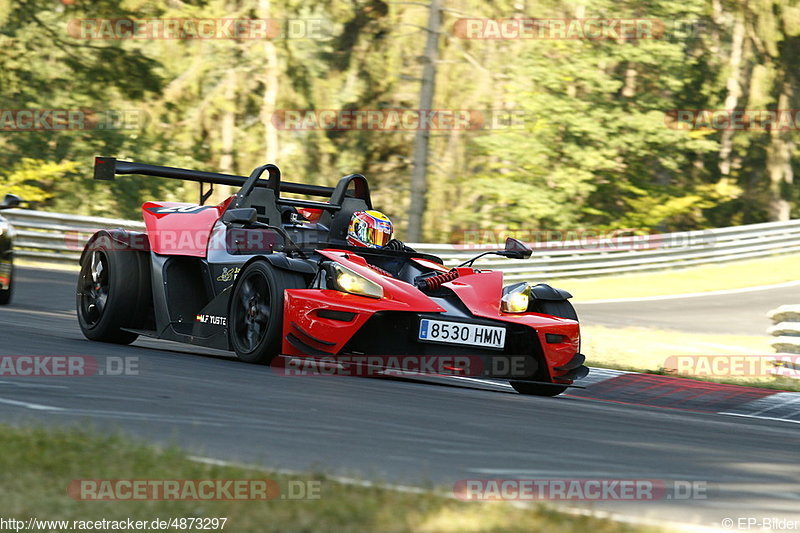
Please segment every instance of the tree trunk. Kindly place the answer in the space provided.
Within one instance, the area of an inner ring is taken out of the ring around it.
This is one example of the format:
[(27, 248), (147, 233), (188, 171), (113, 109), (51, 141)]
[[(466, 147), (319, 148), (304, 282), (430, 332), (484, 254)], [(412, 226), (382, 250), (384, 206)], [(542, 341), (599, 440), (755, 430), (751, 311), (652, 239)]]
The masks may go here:
[[(740, 81), (742, 71), (741, 67), (745, 38), (745, 25), (743, 13), (739, 10), (736, 15), (733, 32), (731, 52), (729, 60), (729, 73), (726, 85), (727, 95), (725, 100), (724, 109), (729, 110), (736, 109), (742, 94), (742, 87)], [(722, 177), (729, 175), (731, 168), (734, 130), (730, 129), (724, 129), (721, 134), (719, 157), (719, 170)]]
[[(276, 107), (278, 92), (278, 57), (276, 48), (272, 41), (268, 39), (264, 41), (264, 54), (266, 62), (264, 80), (265, 85), (262, 100), (261, 119), (264, 129), (264, 163), (276, 163), (279, 156), (279, 141), (277, 128), (273, 125), (272, 120)], [(271, 19), (271, 0), (259, 0), (259, 17), (265, 19)]]
[(225, 173), (232, 173), (234, 169), (234, 147), (236, 123), (235, 121), (236, 89), (237, 84), (235, 71), (229, 71), (224, 92), (226, 102), (221, 122), (221, 153), (219, 165), (220, 172)]
[[(769, 212), (771, 221), (785, 221), (790, 219), (791, 204), (788, 198), (787, 189), (793, 184), (793, 172), (791, 164), (791, 158), (794, 148), (791, 131), (784, 131), (778, 126), (770, 129), (770, 142), (767, 148), (767, 173), (769, 177), (769, 191), (770, 195)], [(791, 85), (787, 75), (785, 73), (777, 105), (777, 112), (789, 110), (792, 93)]]
[[(219, 172), (226, 174), (235, 174), (234, 162), (235, 150), (236, 117), (237, 95), (237, 80), (236, 73), (231, 69), (223, 82), (225, 85), (223, 93), (225, 98), (220, 125), (220, 149)], [(213, 186), (213, 191), (206, 204), (218, 204), (222, 202), (234, 193), (233, 187), (218, 184)]]
[[(423, 226), (426, 207), (428, 154), (430, 131), (425, 127), (421, 125), (416, 134), (413, 161), (413, 171), (411, 181), (408, 230), (406, 238), (412, 242), (420, 242), (423, 237)], [(429, 13), (422, 79), (419, 108), (421, 113), (431, 112), (435, 91), (436, 65), (438, 54), (439, 29), (441, 22), (440, 0), (430, 0)]]

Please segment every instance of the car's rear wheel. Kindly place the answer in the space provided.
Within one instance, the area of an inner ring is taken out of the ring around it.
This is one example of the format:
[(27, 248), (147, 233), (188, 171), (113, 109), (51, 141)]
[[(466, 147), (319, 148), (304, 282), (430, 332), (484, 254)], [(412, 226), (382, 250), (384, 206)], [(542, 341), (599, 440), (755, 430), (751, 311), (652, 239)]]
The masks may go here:
[(307, 287), (302, 275), (275, 268), (266, 261), (260, 260), (252, 263), (239, 274), (231, 298), (229, 314), (229, 328), (231, 345), (239, 359), (245, 362), (263, 364), (271, 362), (280, 352), (282, 338), (284, 295), (286, 289)]
[(91, 340), (121, 344), (129, 344), (137, 338), (137, 334), (121, 329), (134, 326), (138, 310), (138, 303), (141, 291), (149, 289), (142, 275), (140, 262), (144, 259), (142, 251), (116, 250), (109, 238), (101, 237), (90, 245), (82, 261), (77, 288), (77, 311), (80, 327), (85, 337)]
[[(567, 299), (562, 300), (534, 300), (532, 307), (529, 311), (573, 320), (578, 320), (577, 314), (573, 306)], [(512, 387), (521, 394), (552, 397), (560, 394), (566, 391), (568, 387), (557, 385), (538, 384), (521, 381), (509, 381)]]
[(13, 295), (14, 277), (14, 269), (12, 264), (8, 272), (8, 278), (7, 287), (4, 289), (0, 288), (0, 305), (6, 305), (10, 303)]

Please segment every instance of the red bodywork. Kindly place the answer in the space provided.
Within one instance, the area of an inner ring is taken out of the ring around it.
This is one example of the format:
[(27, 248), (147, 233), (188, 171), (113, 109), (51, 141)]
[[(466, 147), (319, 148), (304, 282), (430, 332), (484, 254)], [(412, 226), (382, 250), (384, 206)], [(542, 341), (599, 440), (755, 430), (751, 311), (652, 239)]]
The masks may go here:
[(231, 198), (216, 206), (200, 206), (196, 204), (173, 202), (145, 202), (142, 207), (143, 216), (151, 249), (155, 253), (165, 255), (176, 255), (206, 258), (212, 228), (216, 222), (222, 215), (231, 199)]
[[(385, 275), (370, 267), (363, 258), (352, 253), (333, 250), (319, 250), (320, 254), (331, 260), (339, 262), (359, 274), (381, 285), (384, 291), (384, 299), (374, 299), (327, 289), (294, 289), (286, 291), (284, 309), (283, 354), (294, 356), (306, 356), (286, 340), (290, 333), (303, 335), (303, 339), (314, 347), (337, 354), (374, 313), (381, 311), (440, 312), (445, 311), (420, 290), (410, 284)], [(543, 350), (550, 375), (558, 382), (558, 376), (567, 372), (554, 369), (568, 363), (579, 350), (579, 325), (576, 321), (537, 314), (509, 314), (500, 311), (503, 275), (500, 271), (479, 272), (469, 268), (457, 268), (460, 277), (443, 285), (454, 291), (473, 314), (484, 318), (526, 325), (536, 330)], [(351, 323), (318, 316), (318, 312), (323, 309), (356, 313)], [(548, 333), (557, 335), (561, 342), (549, 343), (546, 337)], [(449, 271), (446, 267), (439, 266), (442, 271)], [(436, 264), (426, 260), (427, 266)], [(325, 342), (316, 343), (314, 338)]]

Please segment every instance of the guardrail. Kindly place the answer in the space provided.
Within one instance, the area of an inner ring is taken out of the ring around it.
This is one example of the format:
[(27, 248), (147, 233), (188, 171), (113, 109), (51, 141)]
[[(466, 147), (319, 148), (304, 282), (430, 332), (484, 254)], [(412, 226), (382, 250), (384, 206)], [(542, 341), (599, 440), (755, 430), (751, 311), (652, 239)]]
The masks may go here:
[[(800, 252), (800, 219), (696, 231), (637, 236), (624, 236), (611, 239), (591, 239), (538, 243), (533, 243), (534, 255), (528, 260), (512, 260), (489, 255), (474, 264), (478, 267), (504, 270), (506, 281), (541, 280), (639, 272), (714, 263), (786, 253)], [(17, 209), (2, 212), (16, 228), (17, 237), (15, 245), (17, 256), (42, 261), (68, 263), (76, 262), (87, 239), (95, 231), (102, 228), (144, 229), (144, 223), (127, 220), (82, 216)], [(449, 265), (455, 265), (497, 245), (412, 244), (415, 249), (440, 256)]]
[[(475, 263), (485, 267), (503, 269), (508, 281), (573, 277), (585, 277), (673, 268), (759, 257), (782, 253), (800, 252), (800, 219), (786, 222), (774, 222), (714, 229), (620, 238), (606, 244), (602, 241), (568, 241), (557, 243), (539, 243), (534, 246), (534, 253), (531, 259), (513, 262), (499, 258)], [(477, 253), (477, 248), (466, 249), (463, 245), (423, 245), (414, 246), (420, 250), (435, 253), (447, 261), (462, 260)]]
[(145, 227), (143, 222), (109, 218), (82, 216), (21, 209), (4, 210), (0, 214), (11, 222), (14, 227), (16, 236), (14, 244), (15, 256), (46, 262), (63, 263), (77, 263), (82, 249), (88, 239), (95, 231), (105, 228), (120, 228), (143, 231)]

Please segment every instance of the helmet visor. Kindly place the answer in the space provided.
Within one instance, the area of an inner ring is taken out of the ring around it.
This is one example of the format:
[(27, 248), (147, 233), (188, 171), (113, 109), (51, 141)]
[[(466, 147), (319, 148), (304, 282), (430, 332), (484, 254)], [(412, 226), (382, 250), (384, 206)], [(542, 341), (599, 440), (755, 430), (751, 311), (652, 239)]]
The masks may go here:
[(391, 237), (391, 233), (385, 229), (380, 227), (372, 227), (368, 229), (369, 242), (378, 247), (384, 247), (389, 241)]

